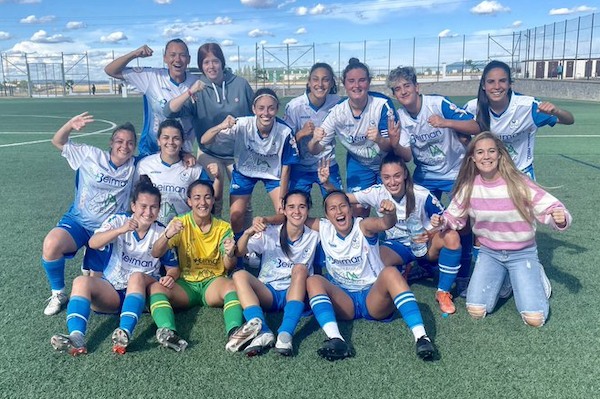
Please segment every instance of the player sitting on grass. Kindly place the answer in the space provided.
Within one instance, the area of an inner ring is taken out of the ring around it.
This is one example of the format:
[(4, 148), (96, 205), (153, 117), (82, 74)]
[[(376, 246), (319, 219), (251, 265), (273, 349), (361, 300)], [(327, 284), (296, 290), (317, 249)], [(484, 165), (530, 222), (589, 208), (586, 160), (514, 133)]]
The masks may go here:
[[(319, 237), (318, 233), (309, 229), (304, 223), (307, 219), (310, 207), (309, 195), (302, 191), (297, 190), (288, 192), (283, 200), (283, 213), (286, 219), (282, 225), (265, 225), (262, 218), (258, 218), (254, 225), (245, 231), (237, 243), (238, 257), (250, 252), (262, 253), (260, 274), (257, 278), (244, 270), (237, 271), (233, 276), (234, 283), (243, 308), (246, 320), (260, 319), (262, 327), (261, 331), (244, 350), (244, 354), (251, 356), (261, 353), (274, 344), (277, 352), (285, 356), (293, 355), (292, 336), (304, 309), (307, 276), (313, 275), (313, 262)], [(265, 321), (263, 309), (271, 311), (284, 310), (283, 320), (278, 332), (277, 341)], [(239, 347), (227, 347), (234, 352)]]
[[(385, 266), (398, 266), (407, 264), (418, 259), (411, 249), (410, 242), (410, 235), (407, 228), (407, 218), (414, 212), (425, 227), (424, 231), (416, 241), (422, 244), (429, 244), (424, 258), (430, 261), (438, 261), (439, 267), (439, 278), (436, 298), (443, 313), (454, 313), (456, 310), (449, 292), (460, 267), (461, 248), (459, 234), (453, 230), (442, 233), (433, 229), (429, 221), (432, 215), (442, 213), (443, 209), (437, 199), (425, 187), (414, 185), (410, 173), (402, 159), (393, 153), (389, 153), (382, 161), (380, 168), (380, 174), (383, 184), (373, 186), (367, 189), (347, 194), (350, 203), (375, 207), (384, 199), (391, 201), (396, 207), (397, 223), (386, 231), (386, 239), (380, 246), (381, 260)], [(329, 162), (324, 161), (319, 170), (321, 181), (327, 182)], [(391, 131), (397, 124), (390, 120)], [(328, 186), (329, 191), (335, 190), (333, 186)]]
[(65, 292), (65, 259), (74, 257), (77, 251), (84, 246), (88, 247), (83, 260), (83, 267), (93, 271), (92, 275), (100, 276), (110, 255), (107, 251), (98, 251), (89, 248), (88, 241), (98, 227), (111, 215), (125, 211), (130, 196), (135, 167), (133, 156), (136, 140), (135, 129), (131, 124), (127, 123), (114, 129), (110, 141), (110, 153), (92, 146), (72, 142), (68, 137), (73, 130), (79, 131), (94, 120), (87, 112), (74, 117), (58, 130), (52, 140), (52, 144), (61, 151), (62, 156), (66, 158), (70, 167), (76, 171), (75, 198), (69, 210), (52, 230), (46, 235), (43, 245), (42, 264), (45, 270), (52, 292), (49, 302), (44, 310), (44, 314), (51, 315), (58, 314), (68, 301)]
[(502, 141), (490, 132), (484, 132), (474, 138), (470, 143), (454, 188), (452, 202), (442, 217), (434, 215), (431, 221), (433, 226), (445, 229), (460, 229), (471, 219), (473, 231), (481, 241), (481, 249), (475, 265), (467, 293), (467, 310), (472, 317), (481, 319), (494, 310), (503, 283), (507, 274), (512, 285), (517, 309), (526, 325), (541, 327), (549, 315), (549, 302), (544, 287), (535, 238), (536, 220), (560, 230), (567, 229), (572, 219), (564, 205), (533, 182), (528, 176), (517, 169)]
[[(189, 344), (177, 335), (173, 308), (180, 309), (188, 309), (195, 306), (223, 307), (226, 331), (230, 337), (243, 323), (242, 309), (232, 280), (226, 277), (226, 273), (236, 266), (235, 247), (230, 224), (211, 215), (215, 201), (212, 183), (208, 181), (197, 180), (188, 187), (188, 203), (191, 208), (189, 213), (174, 218), (167, 227), (164, 234), (157, 240), (152, 249), (152, 256), (160, 257), (170, 248), (176, 248), (178, 252), (180, 277), (172, 287), (166, 287), (158, 283), (153, 284), (149, 289), (151, 314), (157, 326), (156, 337), (161, 345), (179, 352), (184, 351)], [(260, 331), (260, 323), (247, 323), (234, 339), (250, 340)]]
[(328, 338), (318, 351), (319, 355), (328, 360), (336, 360), (352, 356), (352, 352), (340, 333), (336, 319), (347, 320), (362, 318), (373, 320), (391, 320), (394, 309), (398, 309), (415, 338), (417, 355), (424, 360), (432, 360), (435, 353), (435, 347), (427, 336), (421, 315), (415, 297), (396, 267), (385, 267), (380, 258), (378, 238), (379, 233), (390, 229), (397, 223), (395, 203), (387, 199), (383, 199), (378, 206), (378, 212), (382, 217), (367, 218), (353, 217), (350, 201), (344, 192), (338, 191), (329, 192), (323, 202), (327, 219), (308, 219), (306, 223), (311, 229), (319, 231), (321, 243), (326, 256), (326, 263), (329, 279), (318, 275), (313, 275), (307, 279), (307, 290), (312, 311)]
[[(146, 289), (152, 282), (167, 287), (172, 287), (177, 276), (177, 262), (172, 251), (165, 252), (159, 259), (150, 256), (150, 250), (155, 242), (165, 229), (157, 220), (160, 207), (160, 193), (146, 176), (142, 176), (134, 191), (131, 203), (132, 214), (119, 214), (109, 217), (89, 240), (89, 246), (94, 249), (103, 249), (111, 254), (103, 278), (80, 276), (74, 280), (71, 297), (67, 310), (67, 324), (69, 335), (58, 334), (52, 337), (51, 343), (55, 350), (75, 355), (87, 353), (85, 338), (88, 320), (92, 309), (104, 313), (116, 313), (120, 311), (120, 325), (112, 334), (114, 352), (124, 354), (131, 339), (134, 329), (146, 303)], [(167, 275), (163, 277), (159, 276), (161, 264), (166, 266)], [(105, 247), (112, 244), (112, 251)]]

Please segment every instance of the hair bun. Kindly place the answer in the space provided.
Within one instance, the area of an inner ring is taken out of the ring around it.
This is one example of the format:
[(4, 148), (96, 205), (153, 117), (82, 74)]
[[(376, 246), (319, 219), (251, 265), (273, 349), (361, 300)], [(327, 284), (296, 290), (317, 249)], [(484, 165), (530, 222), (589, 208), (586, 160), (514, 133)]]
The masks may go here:
[(354, 57), (352, 57), (351, 59), (350, 57), (348, 64), (351, 65), (358, 64), (360, 63), (359, 59), (358, 59)]

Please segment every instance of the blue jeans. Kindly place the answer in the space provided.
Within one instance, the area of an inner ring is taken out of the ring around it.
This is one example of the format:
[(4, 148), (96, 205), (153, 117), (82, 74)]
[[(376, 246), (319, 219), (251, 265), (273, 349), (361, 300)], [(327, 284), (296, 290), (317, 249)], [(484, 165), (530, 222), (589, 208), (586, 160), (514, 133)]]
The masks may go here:
[(491, 313), (495, 308), (506, 273), (508, 273), (513, 290), (516, 307), (520, 314), (527, 313), (542, 313), (545, 321), (548, 317), (549, 309), (549, 303), (542, 282), (541, 266), (538, 259), (537, 246), (533, 245), (524, 249), (511, 251), (505, 250), (498, 251), (482, 246), (481, 247), (467, 291), (467, 306), (485, 306), (486, 313)]

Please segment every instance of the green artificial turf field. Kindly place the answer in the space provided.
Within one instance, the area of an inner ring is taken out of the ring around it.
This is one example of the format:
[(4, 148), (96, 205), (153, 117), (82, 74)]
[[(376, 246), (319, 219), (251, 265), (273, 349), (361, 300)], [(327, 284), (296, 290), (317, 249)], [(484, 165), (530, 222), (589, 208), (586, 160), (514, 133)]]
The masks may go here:
[[(226, 342), (221, 309), (196, 308), (176, 315), (181, 334), (191, 345), (183, 355), (159, 348), (154, 337), (155, 327), (148, 313), (142, 316), (126, 356), (112, 355), (110, 335), (119, 322), (116, 317), (93, 315), (87, 334), (89, 355), (74, 358), (54, 353), (50, 345), (51, 335), (66, 331), (65, 312), (51, 318), (41, 313), (50, 290), (40, 261), (43, 238), (68, 208), (73, 198), (74, 173), (50, 142), (53, 133), (72, 116), (87, 110), (100, 120), (85, 129), (83, 137), (74, 139), (107, 149), (109, 134), (101, 131), (128, 120), (142, 128), (142, 99), (96, 98), (24, 99), (0, 99), (0, 155), (1, 163), (0, 240), (2, 295), (0, 310), (0, 397), (73, 397), (318, 398), (409, 397), (413, 398), (530, 397), (600, 397), (599, 323), (600, 315), (596, 296), (600, 290), (598, 227), (594, 205), (600, 196), (600, 103), (553, 101), (574, 114), (576, 125), (540, 129), (536, 143), (535, 168), (538, 182), (566, 204), (575, 221), (570, 229), (561, 233), (540, 225), (538, 232), (539, 255), (553, 287), (550, 319), (541, 330), (524, 326), (511, 298), (499, 304), (497, 310), (480, 322), (469, 318), (462, 298), (456, 299), (457, 313), (443, 319), (434, 298), (435, 286), (431, 281), (417, 282), (413, 287), (429, 334), (435, 340), (441, 358), (426, 364), (415, 357), (413, 338), (401, 318), (387, 324), (361, 320), (340, 325), (356, 351), (355, 358), (332, 363), (320, 359), (315, 351), (326, 337), (313, 317), (302, 318), (294, 339), (296, 356), (282, 359), (272, 352), (254, 359), (225, 353)], [(273, 213), (262, 186), (256, 189), (253, 201), (256, 216)], [(81, 255), (67, 263), (67, 292), (79, 269)], [(323, 215), (320, 194), (314, 195), (313, 217)], [(281, 314), (267, 316), (273, 329), (279, 325)], [(468, 98), (453, 98), (462, 105)], [(338, 145), (338, 158), (346, 158)]]

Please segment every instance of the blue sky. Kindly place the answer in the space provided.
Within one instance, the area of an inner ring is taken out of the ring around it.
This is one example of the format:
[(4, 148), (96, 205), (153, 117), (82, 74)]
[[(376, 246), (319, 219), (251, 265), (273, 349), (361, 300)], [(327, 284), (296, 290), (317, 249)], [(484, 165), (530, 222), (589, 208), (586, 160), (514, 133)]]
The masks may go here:
[[(207, 1), (179, 0), (64, 1), (58, 0), (0, 0), (0, 52), (22, 51), (41, 54), (90, 52), (92, 67), (98, 67), (110, 61), (113, 50), (117, 56), (147, 43), (159, 53), (165, 42), (172, 37), (181, 37), (188, 42), (192, 53), (205, 41), (216, 41), (222, 45), (229, 63), (237, 67), (239, 45), (240, 65), (253, 64), (256, 59), (255, 47), (257, 43), (270, 46), (288, 43), (302, 45), (318, 44), (316, 58), (337, 64), (337, 42), (345, 42), (340, 61), (343, 65), (351, 55), (364, 56), (363, 41), (369, 40), (367, 62), (377, 63), (375, 53), (387, 55), (387, 39), (406, 46), (402, 52), (412, 53), (412, 38), (417, 37), (419, 55), (425, 47), (436, 48), (438, 35), (447, 40), (461, 41), (463, 33), (469, 37), (503, 34), (589, 14), (597, 10), (599, 1), (559, 0), (538, 1), (508, 0), (486, 1), (476, 0), (349, 0), (219, 0)], [(274, 49), (265, 55), (265, 59), (274, 63), (285, 56), (285, 51)], [(160, 65), (160, 56), (143, 61), (143, 65)], [(297, 49), (291, 58), (300, 57), (303, 49)], [(312, 51), (303, 56), (312, 60)], [(475, 52), (471, 58), (480, 58)]]

